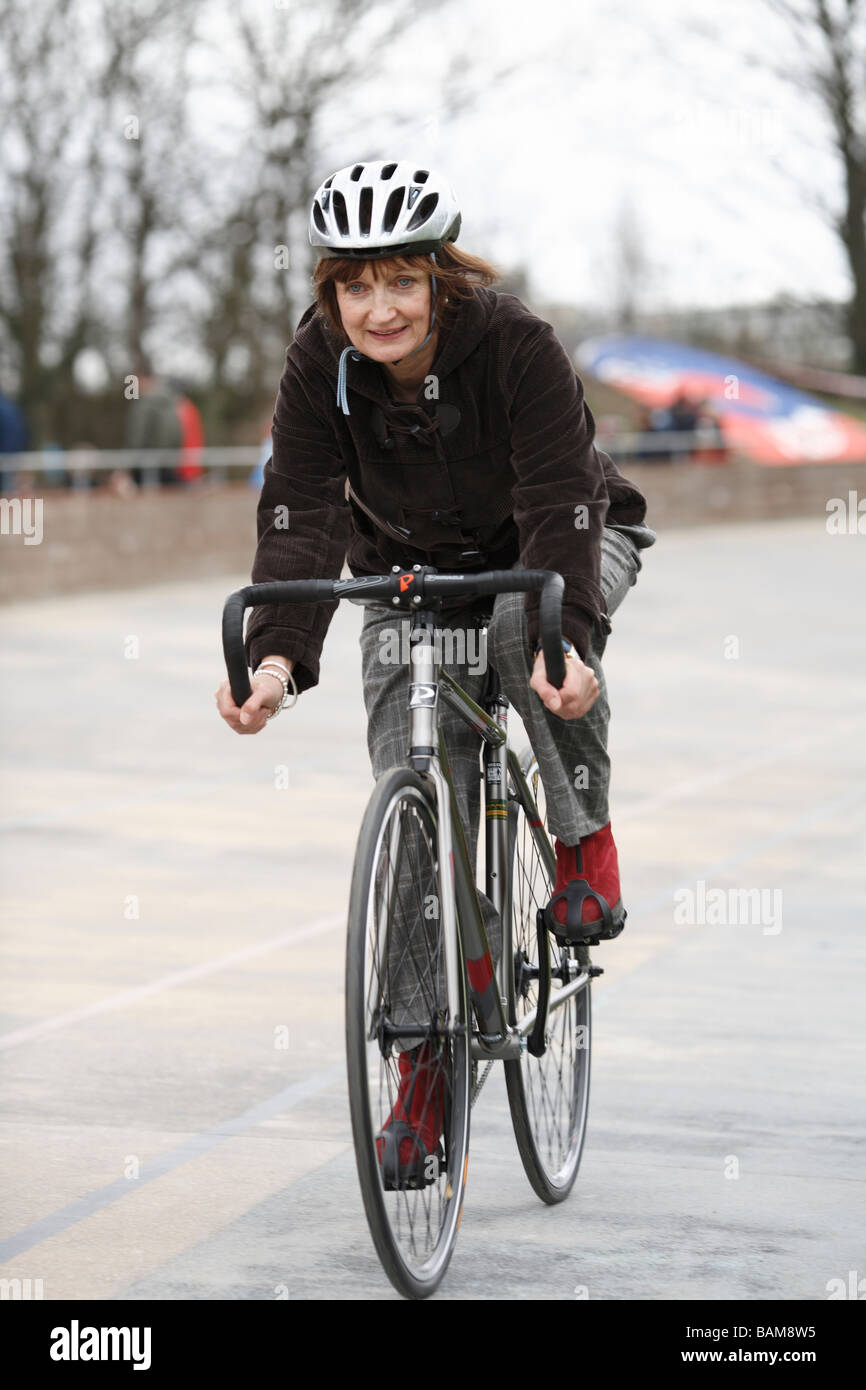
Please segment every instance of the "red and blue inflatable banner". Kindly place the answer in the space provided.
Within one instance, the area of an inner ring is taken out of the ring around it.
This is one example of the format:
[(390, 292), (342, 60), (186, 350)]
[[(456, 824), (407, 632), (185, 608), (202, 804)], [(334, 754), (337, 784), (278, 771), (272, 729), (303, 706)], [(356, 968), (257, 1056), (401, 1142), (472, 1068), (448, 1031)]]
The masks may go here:
[(739, 360), (680, 343), (640, 336), (615, 334), (583, 341), (575, 355), (579, 371), (619, 390), (648, 408), (668, 407), (679, 395), (703, 402), (720, 423), (727, 446), (765, 465), (866, 461), (866, 425), (818, 399)]

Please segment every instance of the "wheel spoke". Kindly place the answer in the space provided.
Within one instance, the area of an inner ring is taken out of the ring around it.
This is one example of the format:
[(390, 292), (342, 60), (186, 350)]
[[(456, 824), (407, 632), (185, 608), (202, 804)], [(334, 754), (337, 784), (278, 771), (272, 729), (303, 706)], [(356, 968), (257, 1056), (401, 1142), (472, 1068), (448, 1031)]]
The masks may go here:
[[(357, 962), (355, 994), (351, 987), (347, 999), (351, 1109), (359, 1173), (370, 1229), (387, 1273), (401, 1293), (431, 1293), (441, 1278), (453, 1248), (462, 1200), (462, 1181), (468, 1134), (470, 1060), (465, 1016), (449, 1019), (446, 965), (439, 898), (438, 826), (433, 806), (420, 778), (408, 769), (396, 769), (380, 780), (363, 825), (353, 881), (353, 905), (350, 911), (349, 956)], [(396, 1190), (387, 1189), (375, 1137), (398, 1121), (408, 1122), (430, 1156), (422, 1165), (404, 1167), (411, 1145), (401, 1138), (397, 1146), (401, 1175)], [(401, 1076), (400, 1051), (413, 1053)], [(459, 990), (462, 1011), (467, 1010), (465, 990)], [(434, 1130), (441, 1138), (429, 1148)], [(415, 1030), (403, 1038), (400, 1028)], [(446, 1158), (440, 1168), (437, 1152)]]
[[(552, 1007), (561, 986), (563, 958), (571, 962), (576, 948), (562, 949), (548, 937), (544, 945), (551, 957), (552, 987), (546, 1034), (546, 1050), (540, 1058), (525, 1052), (519, 1061), (505, 1066), (516, 1136), (526, 1171), (537, 1192), (547, 1201), (559, 1201), (572, 1187), (579, 1165), (585, 1127), (588, 1094), (589, 1050), (583, 1040), (589, 1024), (588, 983), (557, 1009)], [(511, 934), (515, 973), (515, 1021), (538, 1008), (537, 972), (539, 968), (536, 912), (548, 903), (554, 887), (522, 806), (518, 803), (512, 864)], [(526, 775), (545, 831), (548, 835), (544, 790), (534, 758)], [(535, 978), (527, 978), (528, 969), (536, 972)]]

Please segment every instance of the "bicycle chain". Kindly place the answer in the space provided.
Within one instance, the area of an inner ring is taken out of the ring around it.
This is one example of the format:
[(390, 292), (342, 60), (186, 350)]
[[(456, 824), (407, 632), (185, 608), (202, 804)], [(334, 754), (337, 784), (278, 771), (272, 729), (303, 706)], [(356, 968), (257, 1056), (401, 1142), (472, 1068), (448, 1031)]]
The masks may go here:
[[(470, 1109), (473, 1107), (482, 1088), (493, 1065), (493, 1061), (488, 1061), (484, 1070), (480, 1077), (476, 1081), (471, 1094), (470, 1103)], [(474, 1069), (476, 1076), (478, 1072), (478, 1065), (476, 1062)]]

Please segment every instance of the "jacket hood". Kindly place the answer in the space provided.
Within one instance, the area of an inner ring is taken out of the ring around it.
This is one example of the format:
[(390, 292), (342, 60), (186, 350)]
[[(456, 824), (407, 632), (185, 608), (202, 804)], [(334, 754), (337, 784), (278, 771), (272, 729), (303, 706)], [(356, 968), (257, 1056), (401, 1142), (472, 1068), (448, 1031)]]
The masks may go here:
[[(430, 375), (445, 377), (473, 352), (488, 330), (498, 303), (514, 297), (498, 295), (484, 286), (474, 286), (472, 298), (458, 301), (449, 307), (438, 326), (437, 354), (430, 368)], [(332, 380), (335, 401), (339, 406), (338, 385), (341, 358), (347, 349), (337, 339), (327, 320), (314, 303), (307, 308), (297, 326), (294, 337), (296, 348), (324, 370)], [(384, 406), (389, 402), (387, 382), (380, 364), (362, 355), (353, 348), (345, 356), (346, 384), (350, 389)]]

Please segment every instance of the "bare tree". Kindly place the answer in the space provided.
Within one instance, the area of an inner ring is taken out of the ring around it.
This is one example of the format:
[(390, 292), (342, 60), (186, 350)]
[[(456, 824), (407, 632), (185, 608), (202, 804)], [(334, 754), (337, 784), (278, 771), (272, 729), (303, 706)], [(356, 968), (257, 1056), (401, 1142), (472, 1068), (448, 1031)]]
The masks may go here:
[(799, 69), (775, 69), (783, 76), (811, 92), (823, 108), (830, 124), (834, 149), (838, 157), (843, 185), (843, 207), (829, 212), (829, 220), (844, 249), (853, 282), (847, 324), (851, 345), (851, 367), (854, 372), (866, 374), (866, 0), (767, 0), (773, 11), (788, 21), (801, 53)]
[[(199, 395), (212, 439), (255, 416), (268, 396), (301, 304), (308, 302), (312, 254), (306, 238), (307, 213), (321, 174), (323, 148), (345, 148), (344, 160), (370, 156), (371, 125), (359, 128), (357, 112), (375, 109), (380, 139), (404, 140), (409, 107), (395, 97), (389, 114), (381, 55), (391, 55), (418, 19), (431, 19), (421, 0), (275, 0), (268, 6), (229, 0), (9, 0), (0, 10), (0, 175), (8, 192), (0, 204), (0, 387), (17, 394), (33, 425), (36, 442), (64, 434), (78, 396), (73, 367), (82, 348), (97, 349), (113, 386), (94, 418), (94, 438), (107, 443), (118, 434), (123, 410), (112, 395), (143, 353), (159, 360), (164, 349), (207, 383)], [(428, 77), (426, 102), (439, 102), (446, 122), (481, 100), (491, 73), (458, 53), (439, 82)], [(352, 121), (342, 140), (334, 141), (335, 116)]]
[(0, 10), (0, 159), (5, 192), (0, 208), (0, 364), (4, 389), (15, 390), (37, 440), (45, 435), (51, 416), (49, 403), (57, 404), (77, 354), (89, 338), (93, 321), (91, 283), (97, 240), (95, 221), (96, 191), (101, 172), (96, 103), (92, 103), (87, 117), (76, 119), (85, 101), (86, 34), (77, 20), (73, 0), (36, 0), (27, 6), (20, 0)]
[(77, 391), (72, 368), (83, 347), (96, 348), (119, 368), (128, 371), (155, 319), (154, 287), (172, 274), (171, 256), (156, 266), (152, 255), (158, 237), (176, 233), (179, 205), (177, 173), (182, 150), (183, 84), (171, 70), (174, 56), (186, 53), (190, 9), (177, 11), (170, 0), (105, 0), (86, 4), (79, 0), (17, 0), (0, 11), (0, 167), (8, 194), (0, 208), (0, 360), (6, 389), (15, 389), (38, 442), (63, 435)]
[[(233, 11), (232, 20), (237, 37), (230, 87), (246, 113), (243, 181), (202, 246), (202, 263), (208, 268), (210, 301), (200, 328), (213, 368), (211, 384), (216, 415), (225, 427), (247, 411), (250, 397), (273, 395), (274, 373), (298, 315), (299, 285), (309, 278), (313, 259), (306, 235), (308, 210), (320, 178), (319, 152), (322, 116), (338, 102), (351, 111), (364, 85), (377, 75), (377, 55), (387, 51), (427, 12), (421, 0), (323, 0), (313, 9), (289, 0), (265, 12)], [(346, 144), (357, 145), (357, 117)], [(357, 152), (353, 148), (344, 158), (348, 164)]]
[(630, 195), (625, 195), (620, 204), (615, 221), (613, 246), (614, 264), (613, 268), (616, 327), (625, 332), (631, 332), (635, 330), (642, 295), (646, 287), (649, 269), (639, 217)]
[[(313, 12), (299, 0), (284, 0), (272, 10), (258, 13), (255, 21), (241, 9), (232, 13), (238, 36), (232, 87), (248, 110), (254, 138), (245, 153), (253, 197), (245, 202), (242, 218), (256, 227), (257, 239), (270, 255), (286, 241), (287, 226), (294, 225), (296, 240), (290, 248), (297, 271), (311, 272), (315, 257), (306, 239), (308, 210), (321, 177), (322, 118), (342, 108), (352, 120), (338, 143), (345, 149), (344, 162), (370, 157), (369, 141), (386, 130), (389, 144), (399, 148), (418, 116), (383, 98), (381, 55), (393, 49), (430, 11), (424, 0), (321, 0)], [(520, 69), (518, 63), (486, 68), (463, 52), (452, 55), (436, 84), (437, 103), (451, 122), (477, 105), (492, 82), (502, 83)], [(275, 341), (282, 342), (287, 318), (296, 310), (289, 275), (272, 276), (266, 286), (267, 299), (260, 307), (277, 329)], [(375, 87), (378, 120), (371, 115), (369, 93)], [(442, 0), (436, 12), (438, 20), (451, 0)], [(364, 110), (364, 129), (359, 131), (358, 110)]]
[(117, 260), (124, 268), (125, 301), (122, 366), (127, 372), (144, 353), (146, 339), (161, 311), (160, 295), (179, 270), (195, 265), (188, 212), (192, 194), (201, 183), (200, 163), (188, 127), (187, 101), (190, 89), (187, 66), (194, 38), (192, 9), (170, 0), (101, 0), (100, 29), (106, 49), (104, 99), (107, 110), (104, 138), (113, 181), (103, 194), (112, 211), (111, 222), (118, 241)]

